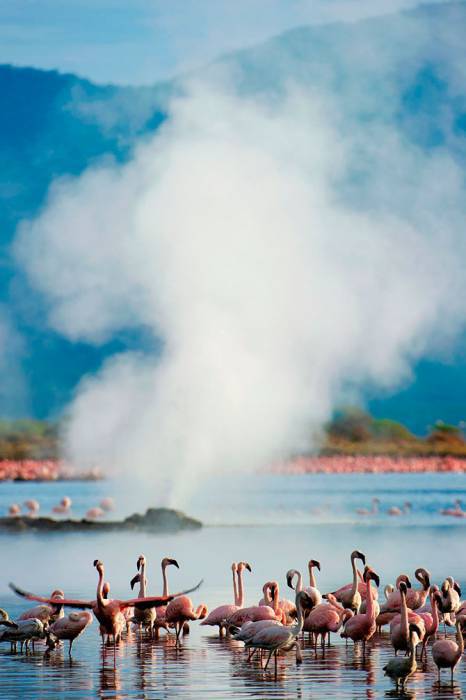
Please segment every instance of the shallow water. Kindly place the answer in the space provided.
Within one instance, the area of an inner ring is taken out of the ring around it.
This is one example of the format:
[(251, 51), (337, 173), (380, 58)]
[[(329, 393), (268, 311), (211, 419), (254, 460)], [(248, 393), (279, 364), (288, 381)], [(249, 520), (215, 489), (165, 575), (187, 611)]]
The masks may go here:
[[(457, 498), (466, 497), (466, 478), (462, 475), (437, 475), (261, 476), (244, 481), (220, 479), (192, 496), (185, 510), (209, 524), (199, 531), (168, 535), (133, 534), (0, 535), (1, 562), (0, 603), (13, 617), (30, 605), (9, 593), (7, 581), (44, 594), (59, 586), (71, 596), (93, 599), (97, 577), (91, 561), (102, 558), (115, 598), (130, 597), (129, 579), (134, 575), (137, 556), (143, 551), (148, 559), (149, 591), (156, 593), (161, 589), (159, 561), (164, 556), (176, 557), (181, 569), (168, 569), (171, 589), (178, 590), (204, 579), (203, 587), (192, 596), (195, 605), (205, 601), (210, 608), (232, 600), (230, 564), (234, 560), (249, 560), (254, 572), (245, 574), (247, 604), (258, 602), (263, 581), (278, 578), (282, 597), (293, 597), (284, 580), (288, 567), (306, 571), (306, 561), (312, 557), (321, 561), (322, 569), (318, 579), (321, 590), (330, 590), (350, 580), (349, 552), (355, 548), (362, 549), (384, 583), (392, 582), (402, 570), (411, 574), (418, 565), (427, 567), (437, 583), (450, 574), (465, 585), (466, 520), (448, 520), (437, 513)], [(0, 697), (80, 698), (89, 697), (116, 698), (263, 698), (318, 698), (331, 694), (336, 698), (371, 698), (392, 696), (394, 687), (381, 670), (392, 652), (385, 637), (373, 643), (364, 664), (359, 651), (334, 636), (324, 659), (305, 646), (303, 666), (296, 667), (292, 653), (280, 659), (276, 681), (273, 672), (264, 674), (256, 663), (247, 664), (240, 643), (217, 640), (214, 630), (191, 623), (191, 633), (178, 651), (171, 636), (157, 642), (141, 641), (135, 633), (118, 647), (116, 672), (111, 651), (104, 660), (95, 622), (75, 644), (72, 663), (62, 648), (46, 658), (39, 644), (32, 655), (10, 654), (9, 645), (0, 645)], [(76, 516), (108, 493), (116, 498), (119, 516), (151, 505), (150, 494), (136, 502), (123, 500), (124, 486), (107, 483), (0, 484), (0, 511), (13, 501), (23, 502), (28, 497), (38, 498), (44, 511), (66, 493), (72, 497)], [(445, 680), (440, 689), (434, 686), (436, 678), (429, 655), (427, 667), (418, 671), (408, 686), (410, 695), (421, 698), (461, 697), (466, 689), (466, 667), (458, 667), (453, 688)], [(374, 494), (381, 498), (383, 511), (408, 499), (413, 505), (412, 515), (393, 519), (383, 513), (375, 518), (356, 517), (355, 508), (368, 507)]]

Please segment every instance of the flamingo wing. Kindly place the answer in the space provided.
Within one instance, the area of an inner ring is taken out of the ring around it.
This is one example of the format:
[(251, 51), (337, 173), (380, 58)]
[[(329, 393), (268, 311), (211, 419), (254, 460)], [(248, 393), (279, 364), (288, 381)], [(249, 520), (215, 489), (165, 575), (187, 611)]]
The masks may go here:
[(124, 609), (128, 607), (134, 607), (140, 609), (145, 609), (147, 608), (164, 606), (169, 602), (174, 599), (181, 596), (186, 595), (199, 589), (203, 582), (202, 579), (197, 585), (187, 590), (168, 595), (169, 596), (154, 596), (142, 598), (135, 598), (123, 601), (120, 601), (120, 609)]
[(10, 589), (19, 596), (27, 599), (57, 606), (65, 606), (83, 609), (87, 608), (92, 609), (94, 606), (94, 601), (85, 601), (73, 599), (61, 598), (55, 598), (40, 596), (22, 589), (10, 582), (9, 585)]

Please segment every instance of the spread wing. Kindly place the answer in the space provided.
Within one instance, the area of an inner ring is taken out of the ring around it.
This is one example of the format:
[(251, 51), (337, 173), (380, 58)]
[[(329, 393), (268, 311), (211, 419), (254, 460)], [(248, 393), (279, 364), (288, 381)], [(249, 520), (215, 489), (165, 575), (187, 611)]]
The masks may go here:
[(94, 607), (94, 601), (86, 601), (63, 598), (55, 598), (40, 596), (22, 589), (10, 582), (9, 585), (10, 589), (19, 596), (31, 600), (51, 605), (73, 607), (73, 608), (84, 609), (88, 608), (91, 609)]
[(157, 596), (141, 598), (135, 598), (120, 602), (120, 607), (123, 609), (129, 607), (135, 607), (139, 609), (145, 609), (147, 608), (163, 606), (175, 598), (184, 595), (186, 595), (199, 589), (203, 582), (202, 579), (195, 587), (166, 596)]

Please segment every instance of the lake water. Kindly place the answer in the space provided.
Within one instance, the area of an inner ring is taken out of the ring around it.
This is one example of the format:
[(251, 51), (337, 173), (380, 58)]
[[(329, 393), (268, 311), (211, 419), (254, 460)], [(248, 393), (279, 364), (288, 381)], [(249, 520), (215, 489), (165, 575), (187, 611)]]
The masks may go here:
[[(131, 597), (129, 581), (136, 572), (136, 558), (143, 552), (148, 561), (149, 590), (155, 594), (161, 590), (160, 560), (164, 556), (176, 557), (181, 569), (168, 569), (171, 590), (178, 590), (204, 580), (202, 588), (192, 596), (195, 605), (204, 601), (210, 608), (232, 600), (230, 564), (235, 560), (249, 560), (253, 573), (245, 572), (246, 602), (253, 605), (261, 596), (262, 583), (273, 578), (280, 581), (282, 597), (292, 597), (284, 576), (289, 567), (305, 571), (308, 558), (319, 559), (323, 568), (317, 579), (322, 592), (350, 581), (349, 553), (356, 548), (362, 550), (381, 577), (382, 586), (393, 581), (402, 570), (412, 574), (419, 565), (428, 568), (437, 584), (450, 574), (466, 585), (466, 521), (446, 518), (438, 513), (456, 498), (466, 498), (466, 476), (453, 474), (420, 475), (313, 475), (303, 476), (263, 475), (241, 480), (223, 477), (207, 482), (184, 503), (185, 511), (207, 523), (202, 530), (171, 535), (134, 534), (0, 535), (1, 578), (0, 603), (13, 617), (30, 605), (11, 594), (6, 584), (11, 580), (24, 588), (45, 594), (60, 586), (69, 596), (93, 599), (97, 577), (91, 562), (96, 558), (103, 559), (114, 598)], [(10, 654), (9, 645), (0, 645), (0, 697), (9, 698), (265, 698), (365, 698), (392, 697), (395, 688), (381, 670), (392, 652), (386, 635), (374, 641), (364, 664), (358, 651), (335, 636), (324, 659), (305, 646), (303, 666), (296, 667), (292, 653), (279, 659), (278, 679), (246, 660), (241, 644), (217, 639), (213, 630), (193, 623), (181, 649), (176, 650), (173, 638), (164, 636), (158, 642), (142, 641), (135, 634), (118, 647), (116, 672), (111, 653), (103, 661), (96, 622), (76, 641), (72, 662), (62, 648), (46, 658), (39, 644), (32, 655)], [(118, 517), (158, 504), (147, 488), (136, 492), (125, 484), (111, 482), (67, 483), (0, 483), (0, 513), (11, 503), (37, 497), (45, 514), (64, 494), (72, 497), (74, 516), (80, 516), (107, 494), (115, 497)], [(466, 667), (458, 667), (454, 686), (434, 687), (436, 677), (430, 655), (426, 667), (421, 667), (408, 685), (410, 696), (421, 698), (462, 697), (466, 692)], [(368, 507), (373, 496), (381, 499), (382, 513), (375, 517), (356, 516), (355, 508)], [(411, 515), (391, 518), (385, 512), (391, 505), (400, 505), (407, 500), (413, 504)]]

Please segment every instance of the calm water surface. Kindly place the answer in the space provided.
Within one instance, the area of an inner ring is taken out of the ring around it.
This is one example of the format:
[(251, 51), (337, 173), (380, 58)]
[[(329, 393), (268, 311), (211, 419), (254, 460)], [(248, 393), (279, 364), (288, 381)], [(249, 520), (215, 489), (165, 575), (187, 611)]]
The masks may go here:
[[(26, 588), (45, 594), (60, 586), (71, 596), (93, 599), (97, 577), (91, 561), (102, 558), (115, 598), (131, 597), (129, 581), (136, 572), (136, 559), (141, 552), (148, 558), (149, 591), (156, 593), (161, 589), (160, 560), (164, 555), (177, 558), (181, 569), (168, 569), (171, 589), (178, 590), (205, 578), (202, 588), (192, 596), (195, 605), (206, 602), (210, 608), (232, 600), (230, 564), (234, 560), (249, 560), (254, 572), (245, 572), (246, 602), (251, 605), (259, 600), (263, 581), (275, 578), (280, 581), (282, 596), (292, 597), (285, 583), (285, 572), (292, 567), (305, 571), (308, 558), (318, 558), (323, 566), (318, 583), (323, 592), (350, 581), (349, 552), (356, 547), (366, 553), (369, 563), (381, 574), (382, 584), (392, 582), (402, 570), (412, 574), (417, 566), (426, 566), (437, 583), (450, 574), (466, 585), (466, 521), (447, 520), (438, 513), (457, 497), (466, 499), (466, 478), (462, 475), (366, 475), (344, 476), (317, 475), (311, 476), (260, 476), (241, 481), (225, 478), (211, 481), (185, 502), (185, 510), (208, 524), (202, 530), (171, 535), (128, 534), (0, 535), (1, 578), (0, 603), (14, 617), (29, 605), (10, 593), (6, 583), (11, 580)], [(95, 622), (75, 644), (72, 662), (61, 648), (46, 658), (39, 644), (32, 655), (10, 654), (9, 645), (0, 645), (0, 697), (5, 698), (261, 698), (373, 698), (394, 696), (394, 686), (383, 676), (382, 667), (393, 654), (385, 636), (374, 642), (364, 663), (358, 651), (335, 636), (324, 658), (306, 646), (303, 665), (296, 668), (292, 653), (280, 659), (277, 680), (272, 673), (263, 674), (256, 663), (247, 664), (241, 644), (217, 639), (214, 632), (193, 623), (181, 649), (177, 650), (171, 635), (153, 643), (134, 634), (119, 646), (115, 672), (112, 653), (103, 658)], [(80, 516), (104, 495), (115, 496), (119, 517), (158, 503), (145, 489), (136, 494), (122, 484), (100, 482), (39, 484), (12, 483), (0, 485), (0, 511), (4, 512), (9, 503), (37, 497), (44, 513), (65, 494), (73, 499), (74, 516)], [(426, 666), (419, 669), (409, 685), (408, 696), (420, 698), (459, 698), (466, 694), (466, 667), (459, 666), (453, 688), (446, 682), (439, 690), (430, 657)], [(374, 518), (357, 518), (355, 508), (368, 507), (375, 494), (382, 500), (382, 513)], [(414, 504), (411, 516), (391, 519), (384, 511), (407, 500)]]

